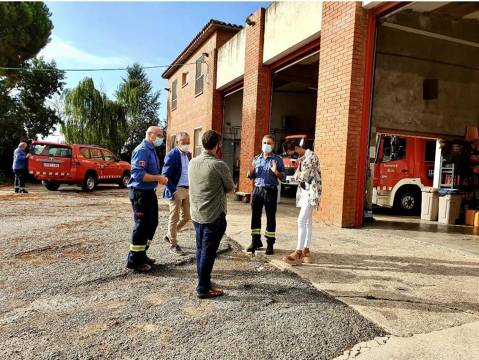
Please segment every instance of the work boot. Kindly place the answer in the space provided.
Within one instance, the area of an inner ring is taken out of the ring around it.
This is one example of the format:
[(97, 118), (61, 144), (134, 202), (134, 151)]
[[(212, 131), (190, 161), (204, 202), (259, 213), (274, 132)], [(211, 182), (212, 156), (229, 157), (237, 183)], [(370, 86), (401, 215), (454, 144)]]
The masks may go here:
[(18, 187), (17, 187), (14, 189), (15, 193), (18, 193), (19, 191)]
[(151, 266), (148, 264), (144, 263), (144, 264), (137, 265), (127, 264), (127, 268), (130, 269), (140, 272), (147, 272), (151, 270)]
[(156, 261), (157, 260), (152, 258), (146, 257), (145, 263), (149, 265), (153, 265)]
[(25, 193), (25, 194), (29, 192), (25, 189), (21, 189), (17, 192), (21, 193)]
[(178, 245), (171, 245), (170, 250), (171, 253), (181, 256), (184, 256), (185, 254), (181, 247)]
[(255, 253), (255, 251), (263, 247), (261, 240), (255, 240), (253, 239), (251, 243), (246, 250), (248, 252)]
[(274, 242), (268, 241), (267, 246), (265, 253), (265, 255), (272, 255), (274, 254), (273, 243)]

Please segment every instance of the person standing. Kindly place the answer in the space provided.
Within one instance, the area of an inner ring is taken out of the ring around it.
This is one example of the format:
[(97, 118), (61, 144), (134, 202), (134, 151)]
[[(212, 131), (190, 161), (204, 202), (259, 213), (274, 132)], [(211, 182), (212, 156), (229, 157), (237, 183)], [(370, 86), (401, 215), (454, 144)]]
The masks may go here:
[(315, 153), (308, 149), (305, 150), (302, 146), (297, 146), (295, 150), (300, 156), (298, 168), (295, 173), (295, 179), (298, 183), (298, 187), (296, 197), (297, 207), (301, 207), (298, 217), (298, 237), (296, 250), (284, 259), (289, 265), (298, 265), (304, 262), (311, 263), (311, 255), (309, 247), (312, 239), (312, 218), (313, 210), (319, 208), (322, 190), (320, 163), (319, 159)]
[(164, 238), (171, 245), (170, 252), (181, 256), (185, 254), (177, 242), (177, 233), (181, 228), (187, 224), (190, 219), (189, 184), (188, 171), (188, 166), (192, 156), (189, 151), (190, 139), (189, 135), (185, 132), (179, 132), (176, 137), (176, 145), (165, 157), (165, 162), (163, 167), (162, 174), (170, 180), (164, 189), (163, 197), (169, 201), (169, 214), (168, 231)]
[(15, 150), (13, 156), (13, 161), (12, 168), (15, 176), (14, 183), (14, 189), (15, 193), (29, 193), (25, 188), (25, 178), (28, 171), (27, 168), (27, 163), (29, 155), (26, 154), (27, 143), (21, 142)]
[(264, 246), (261, 241), (261, 218), (264, 205), (266, 213), (267, 221), (265, 236), (267, 243), (266, 255), (272, 255), (274, 252), (273, 246), (275, 242), (277, 201), (278, 193), (278, 180), (284, 179), (285, 175), (285, 171), (283, 161), (281, 157), (273, 153), (274, 143), (274, 138), (270, 135), (265, 135), (262, 140), (262, 154), (254, 158), (247, 175), (249, 179), (254, 179), (254, 188), (251, 201), (252, 212), (251, 221), (251, 230), (252, 242), (246, 251), (254, 253), (258, 249)]
[(202, 154), (192, 159), (189, 165), (189, 188), (191, 208), (191, 214), (196, 234), (196, 252), (198, 283), (196, 290), (198, 298), (210, 298), (223, 295), (223, 290), (211, 287), (211, 274), (219, 245), (227, 227), (226, 216), (226, 193), (234, 191), (234, 183), (228, 167), (225, 162), (219, 160), (221, 135), (212, 130), (205, 132), (202, 138), (202, 143), (204, 150)]
[(155, 149), (163, 143), (163, 132), (160, 127), (152, 126), (147, 129), (145, 138), (133, 151), (131, 162), (131, 176), (128, 184), (129, 192), (129, 198), (131, 202), (134, 214), (134, 221), (131, 239), (127, 261), (127, 268), (142, 272), (149, 271), (155, 260), (148, 257), (146, 253), (150, 245), (156, 230), (158, 223), (158, 203), (156, 193), (156, 188), (159, 183), (164, 185), (168, 183), (168, 178), (160, 174), (159, 160), (157, 155)]

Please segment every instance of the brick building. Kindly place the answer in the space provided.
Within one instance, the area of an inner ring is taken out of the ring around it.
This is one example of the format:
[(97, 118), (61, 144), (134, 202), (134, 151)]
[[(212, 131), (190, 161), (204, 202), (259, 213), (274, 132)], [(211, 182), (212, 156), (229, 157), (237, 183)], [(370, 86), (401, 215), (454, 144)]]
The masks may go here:
[[(224, 157), (238, 181), (240, 191), (250, 192), (252, 184), (245, 176), (252, 157), (260, 152), (262, 136), (267, 133), (273, 134), (279, 143), (288, 134), (311, 133), (315, 142), (315, 150), (321, 159), (323, 179), (323, 195), (321, 208), (316, 218), (328, 224), (345, 227), (361, 226), (366, 198), (367, 171), (376, 133), (383, 131), (434, 138), (460, 135), (466, 126), (478, 126), (479, 106), (471, 96), (478, 88), (479, 9), (475, 3), (361, 2), (281, 2), (257, 11), (246, 18), (244, 27), (211, 20), (162, 75), (169, 81), (168, 122), (170, 135), (182, 130), (191, 133), (196, 154), (200, 149), (201, 132), (209, 128), (224, 133)], [(441, 95), (432, 101), (424, 96), (424, 79), (432, 79), (441, 82)], [(446, 112), (454, 121), (448, 121), (443, 117)], [(462, 103), (459, 108), (454, 101)]]

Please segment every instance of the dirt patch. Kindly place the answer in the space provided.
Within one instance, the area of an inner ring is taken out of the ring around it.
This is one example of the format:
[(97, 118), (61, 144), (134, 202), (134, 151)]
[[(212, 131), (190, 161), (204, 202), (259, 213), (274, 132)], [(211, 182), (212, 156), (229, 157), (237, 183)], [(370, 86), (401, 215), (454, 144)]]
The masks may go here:
[(53, 261), (58, 260), (63, 258), (74, 259), (79, 259), (85, 256), (88, 252), (87, 246), (82, 242), (71, 244), (61, 246), (49, 245), (44, 247), (22, 252), (15, 254), (15, 259), (23, 260), (28, 261)]
[(102, 224), (106, 223), (105, 222), (105, 221), (101, 219), (88, 219), (84, 220), (78, 220), (60, 224), (56, 226), (55, 227), (56, 230), (65, 230), (74, 229), (79, 227), (90, 226), (94, 226)]

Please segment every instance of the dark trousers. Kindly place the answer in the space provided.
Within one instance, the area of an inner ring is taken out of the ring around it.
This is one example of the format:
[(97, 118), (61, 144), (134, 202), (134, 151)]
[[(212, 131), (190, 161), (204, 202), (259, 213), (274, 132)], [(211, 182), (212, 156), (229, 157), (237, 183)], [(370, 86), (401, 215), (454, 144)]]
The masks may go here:
[(224, 213), (219, 216), (217, 220), (211, 223), (205, 224), (193, 223), (195, 228), (196, 236), (196, 242), (197, 248), (196, 253), (197, 267), (198, 281), (197, 292), (208, 292), (211, 288), (211, 274), (216, 257), (216, 254), (221, 240), (225, 232), (227, 225), (225, 213)]
[(251, 225), (251, 234), (253, 243), (258, 244), (261, 239), (261, 218), (264, 205), (266, 211), (267, 223), (265, 234), (268, 243), (274, 244), (275, 242), (276, 219), (277, 201), (278, 191), (277, 187), (255, 187), (253, 191), (251, 203), (252, 210)]
[(137, 266), (145, 263), (146, 257), (146, 252), (148, 249), (155, 233), (158, 223), (158, 202), (155, 190), (142, 190), (130, 188), (129, 191), (129, 198), (131, 202), (134, 214), (134, 222), (132, 232), (131, 242), (129, 247), (128, 262), (130, 265)]
[(25, 186), (25, 178), (27, 171), (26, 169), (16, 169), (18, 170), (14, 170), (15, 177), (14, 181), (14, 185), (15, 189), (23, 189)]

